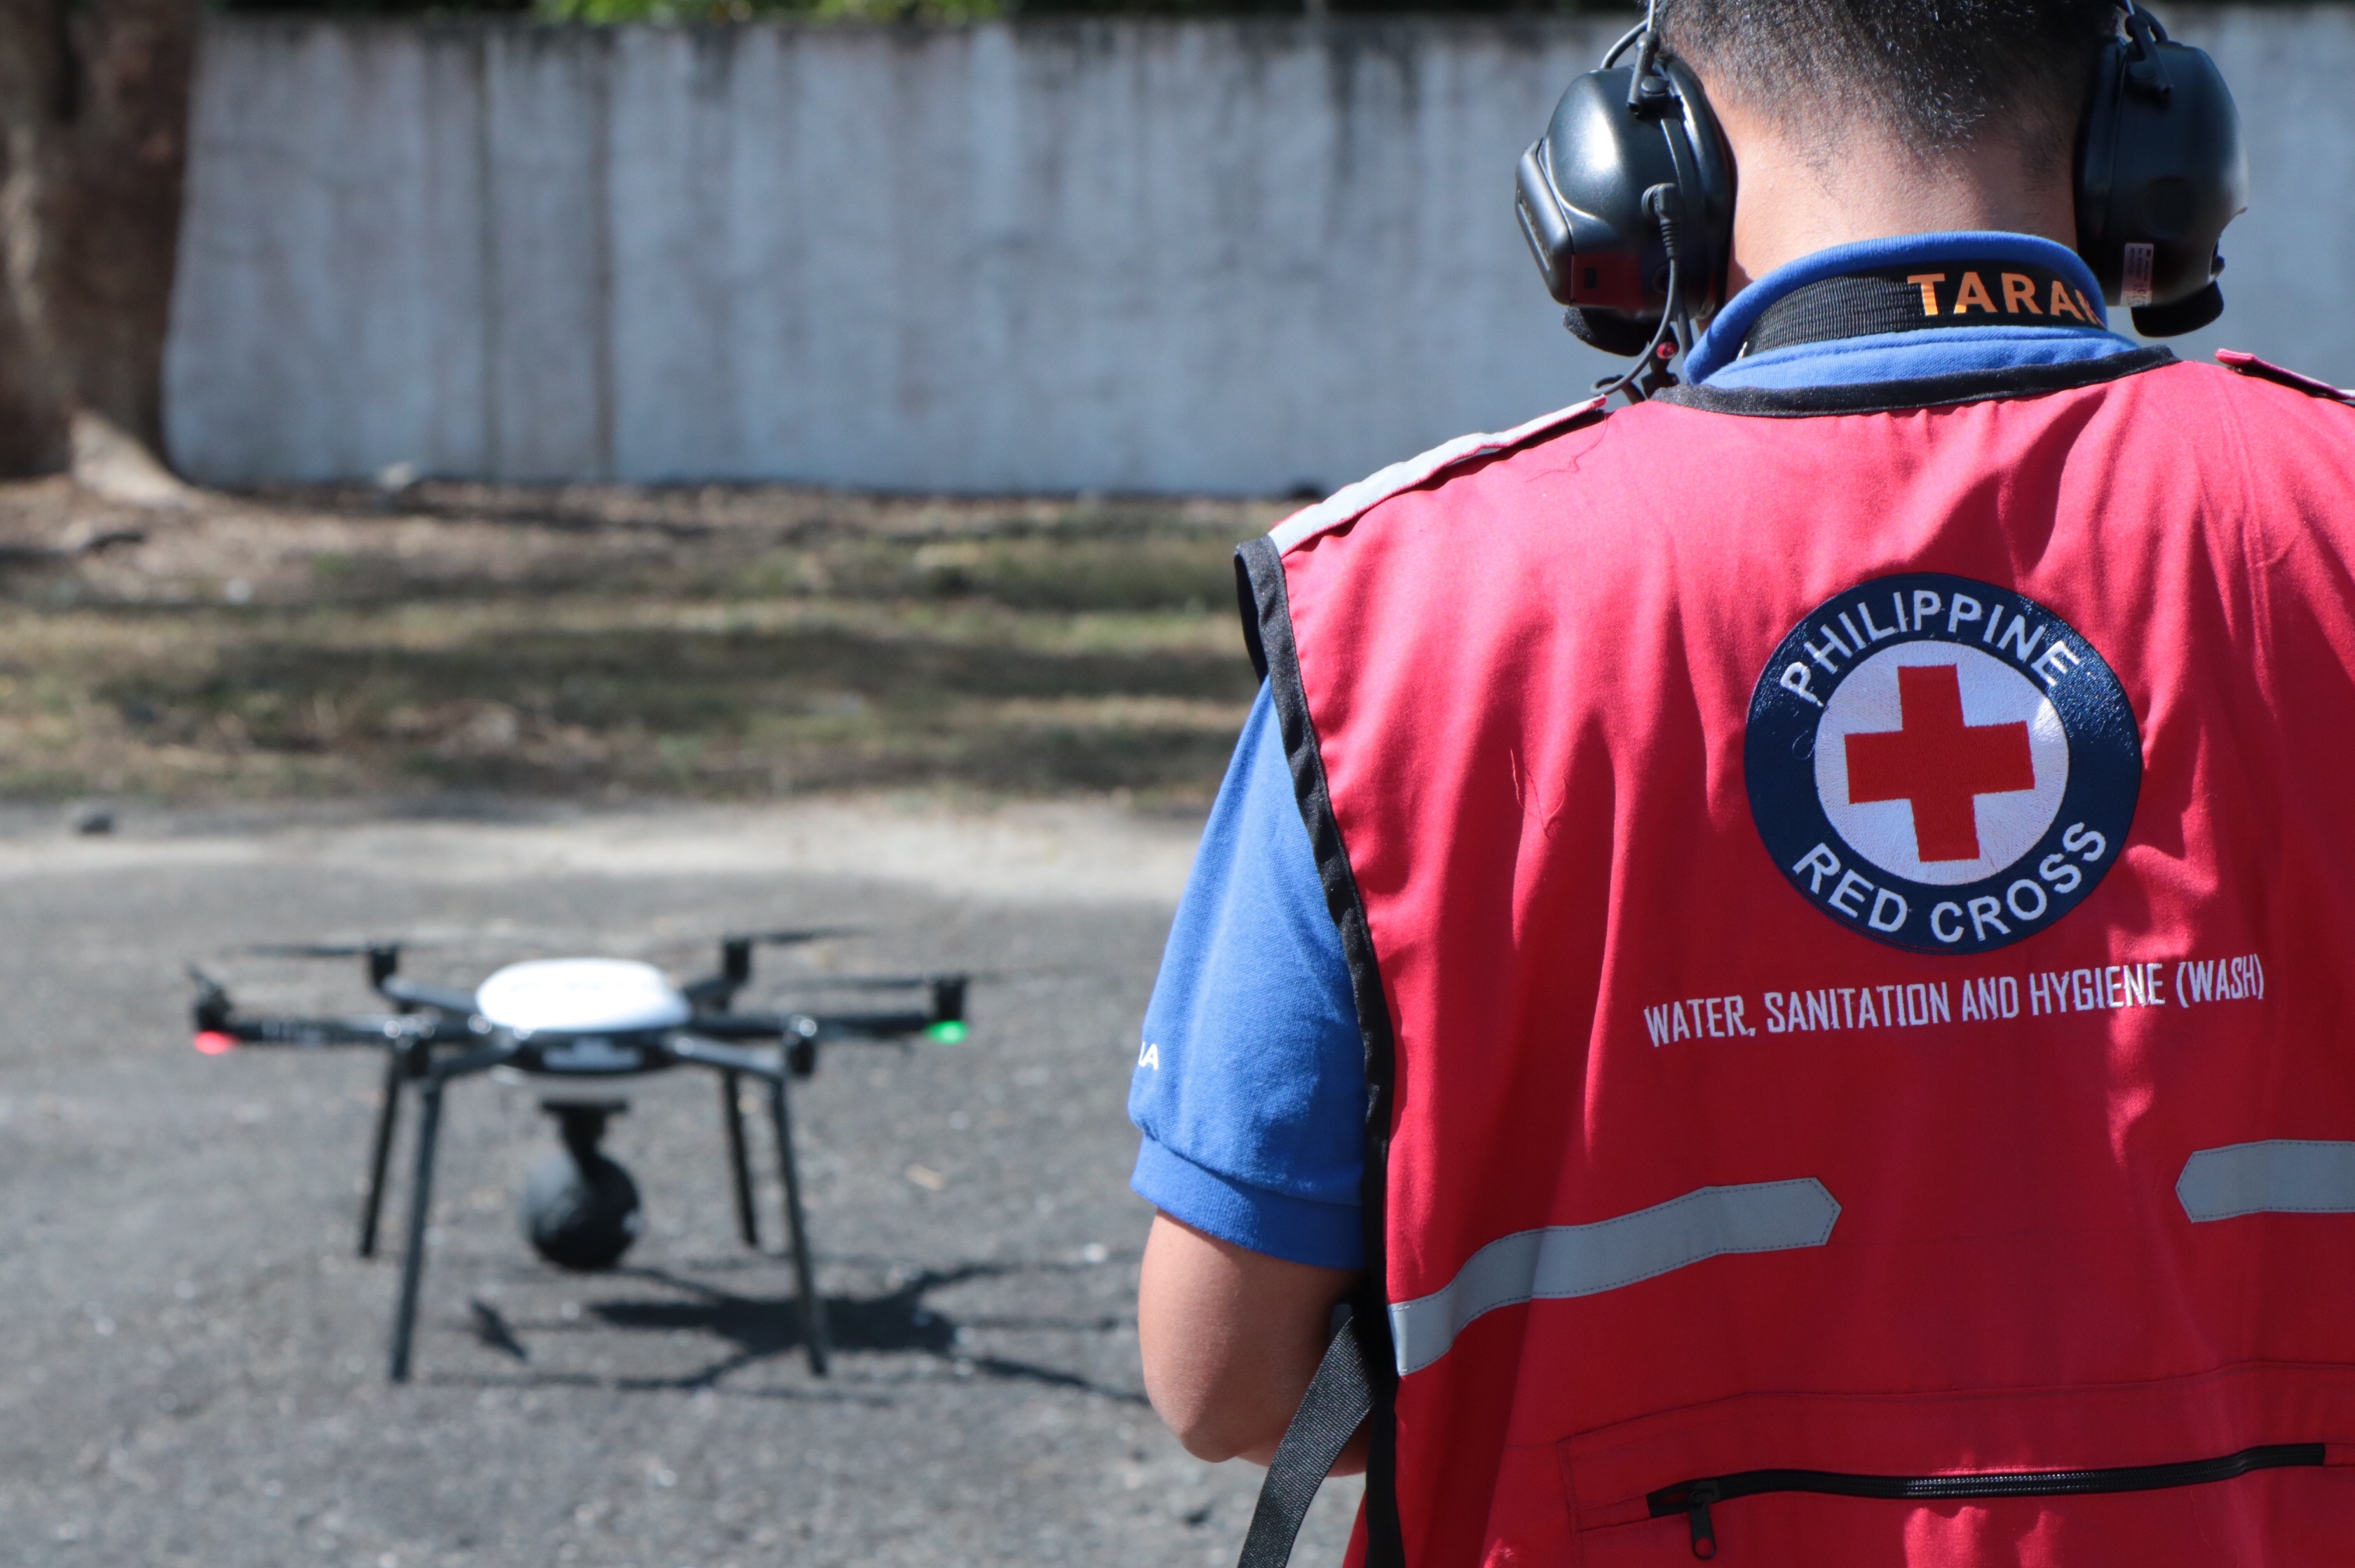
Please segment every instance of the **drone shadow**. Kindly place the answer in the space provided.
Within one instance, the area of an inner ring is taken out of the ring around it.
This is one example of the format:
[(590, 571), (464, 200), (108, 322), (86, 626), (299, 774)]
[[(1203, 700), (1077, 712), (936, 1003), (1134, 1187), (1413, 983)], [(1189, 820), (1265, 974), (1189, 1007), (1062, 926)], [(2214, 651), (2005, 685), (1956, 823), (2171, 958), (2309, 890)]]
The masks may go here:
[[(880, 1296), (826, 1298), (824, 1304), (829, 1340), (835, 1351), (919, 1354), (954, 1361), (959, 1374), (1024, 1382), (1078, 1391), (1125, 1404), (1146, 1405), (1143, 1394), (1067, 1371), (1000, 1355), (959, 1352), (960, 1329), (977, 1327), (1038, 1330), (1108, 1331), (1125, 1321), (1118, 1318), (982, 1318), (962, 1324), (926, 1305), (928, 1293), (968, 1281), (1032, 1271), (1039, 1265), (970, 1263), (944, 1269), (923, 1269)], [(518, 1386), (592, 1385), (627, 1391), (691, 1392), (711, 1388), (743, 1369), (804, 1351), (801, 1316), (796, 1298), (743, 1295), (656, 1266), (615, 1268), (613, 1274), (666, 1287), (686, 1298), (673, 1300), (614, 1300), (587, 1303), (585, 1315), (614, 1329), (710, 1334), (732, 1348), (692, 1372), (668, 1376), (521, 1373), (497, 1378), (453, 1378), (445, 1381)], [(485, 1345), (527, 1363), (528, 1352), (514, 1327), (487, 1302), (472, 1302), (474, 1335)], [(534, 1332), (578, 1330), (578, 1323), (530, 1324)]]

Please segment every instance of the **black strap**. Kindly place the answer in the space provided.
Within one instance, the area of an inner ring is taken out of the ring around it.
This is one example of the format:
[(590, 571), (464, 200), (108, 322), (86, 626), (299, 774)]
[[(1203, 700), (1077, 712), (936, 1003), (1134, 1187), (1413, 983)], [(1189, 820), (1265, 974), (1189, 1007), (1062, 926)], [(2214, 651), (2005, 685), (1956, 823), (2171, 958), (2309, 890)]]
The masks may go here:
[(1239, 1561), (1239, 1568), (1285, 1568), (1305, 1516), (1325, 1478), (1372, 1411), (1374, 1400), (1355, 1316), (1337, 1330), (1269, 1467)]

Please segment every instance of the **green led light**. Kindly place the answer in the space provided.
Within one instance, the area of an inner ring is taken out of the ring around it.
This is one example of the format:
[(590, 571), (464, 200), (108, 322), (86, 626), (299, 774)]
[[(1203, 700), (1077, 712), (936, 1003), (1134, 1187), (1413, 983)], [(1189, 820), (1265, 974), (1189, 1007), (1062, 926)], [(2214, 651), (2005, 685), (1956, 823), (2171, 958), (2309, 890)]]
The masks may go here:
[(968, 1026), (963, 1020), (947, 1020), (930, 1025), (924, 1032), (927, 1037), (937, 1044), (956, 1044), (964, 1043), (967, 1039), (969, 1032)]

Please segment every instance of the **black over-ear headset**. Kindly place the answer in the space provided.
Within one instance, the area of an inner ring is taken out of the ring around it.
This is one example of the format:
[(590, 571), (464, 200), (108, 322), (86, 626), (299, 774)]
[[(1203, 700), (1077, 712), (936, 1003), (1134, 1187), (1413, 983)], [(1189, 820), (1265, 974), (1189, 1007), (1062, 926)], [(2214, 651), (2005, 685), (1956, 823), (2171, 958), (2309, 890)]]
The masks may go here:
[[(1734, 184), (1730, 152), (1699, 81), (1683, 63), (1664, 53), (1649, 17), (1615, 42), (1596, 69), (1574, 79), (1558, 103), (1547, 132), (1519, 161), (1517, 184), (1517, 213), (1551, 297), (1568, 308), (1564, 323), (1582, 340), (1612, 355), (1649, 355), (1665, 345), (1669, 323), (1710, 316), (1722, 301), (1732, 232)], [(1615, 63), (1632, 48), (1637, 52), (1632, 68)]]
[(2222, 313), (2224, 300), (2214, 281), (2224, 266), (2217, 243), (2227, 224), (2246, 207), (2247, 165), (2236, 106), (2213, 59), (2200, 48), (2170, 41), (2154, 17), (2127, 0), (2125, 37), (2112, 40), (2100, 57), (2080, 132), (2075, 182), (2077, 249), (2094, 273), (2108, 302), (2130, 306), (2136, 329), (2146, 336), (2172, 336), (2208, 325)]
[[(1575, 79), (1558, 103), (1547, 132), (1518, 162), (1517, 214), (1551, 297), (1567, 307), (1564, 324), (1582, 341), (1611, 354), (1664, 360), (1691, 343), (1690, 319), (1712, 315), (1724, 300), (1733, 217), (1734, 172), (1730, 154), (1698, 79), (1663, 48), (1652, 17), (1614, 42), (1597, 69)], [(2246, 165), (2236, 108), (2213, 60), (2200, 49), (2171, 41), (2149, 13), (2125, 0), (2125, 30), (2102, 50), (2080, 131), (2075, 176), (2078, 247), (2110, 302), (2131, 306), (2137, 331), (2156, 337), (2190, 332), (2222, 313), (2217, 242), (2227, 223), (2245, 207)], [(1616, 64), (1633, 48), (1633, 67)]]

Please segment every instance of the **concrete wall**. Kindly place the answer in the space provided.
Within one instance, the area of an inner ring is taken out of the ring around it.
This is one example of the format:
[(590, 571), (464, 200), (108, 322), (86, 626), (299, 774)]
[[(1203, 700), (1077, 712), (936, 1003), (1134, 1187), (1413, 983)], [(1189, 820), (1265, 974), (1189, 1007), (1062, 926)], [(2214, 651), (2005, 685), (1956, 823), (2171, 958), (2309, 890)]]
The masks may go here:
[[(360, 476), (405, 461), (430, 473), (513, 478), (771, 479), (909, 489), (1263, 492), (1336, 484), (1466, 429), (1500, 427), (1573, 398), (1609, 366), (1564, 335), (1525, 255), (1508, 205), (1511, 163), (1618, 22), (1069, 24), (938, 30), (775, 27), (594, 30), (214, 20), (201, 62), (187, 220), (167, 367), (169, 445), (185, 471), (216, 483)], [(2355, 382), (2355, 331), (2334, 296), (2355, 215), (2354, 14), (2333, 7), (2183, 15), (2180, 34), (2211, 46), (2238, 89), (2253, 142), (2254, 208), (2228, 238), (2230, 313), (2216, 337)]]

